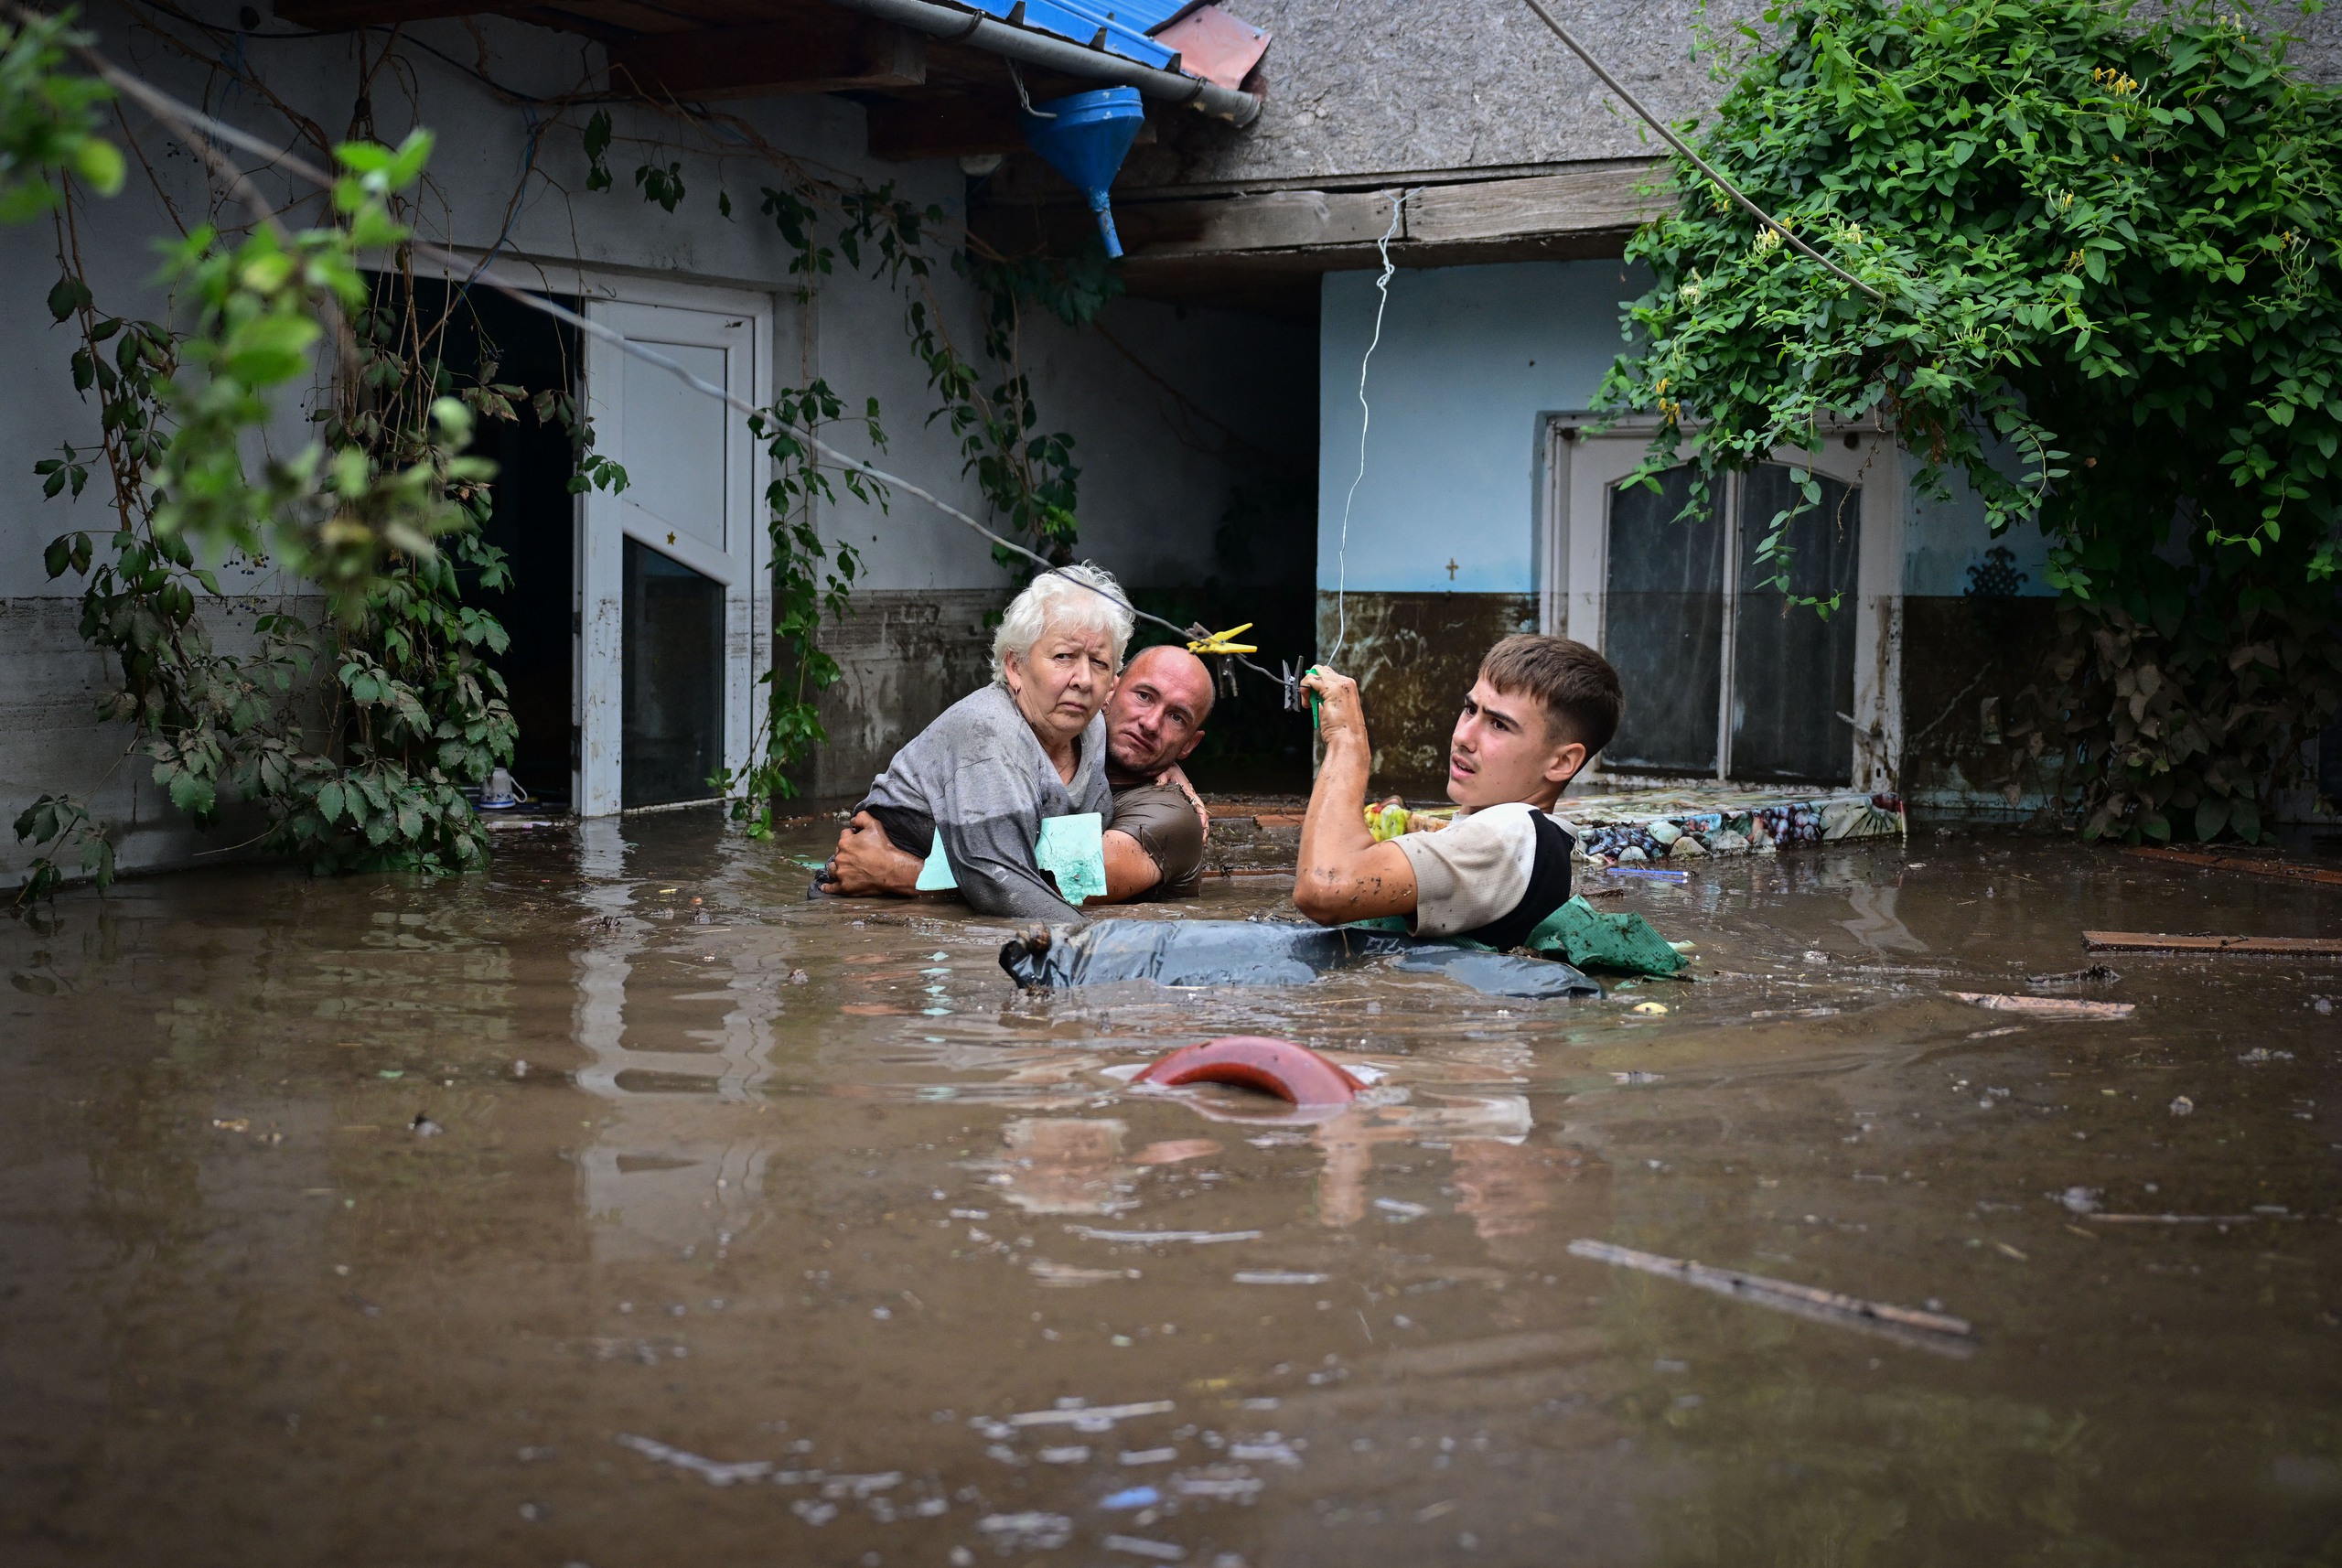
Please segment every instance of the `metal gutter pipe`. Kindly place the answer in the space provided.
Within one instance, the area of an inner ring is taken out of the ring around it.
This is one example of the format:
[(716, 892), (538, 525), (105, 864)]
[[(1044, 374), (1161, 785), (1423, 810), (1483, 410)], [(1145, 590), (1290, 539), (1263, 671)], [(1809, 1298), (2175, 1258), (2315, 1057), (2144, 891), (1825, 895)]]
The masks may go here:
[(1097, 49), (1012, 26), (980, 12), (970, 12), (923, 0), (832, 0), (843, 8), (902, 26), (947, 41), (967, 43), (1012, 59), (1065, 73), (1135, 88), (1146, 97), (1195, 109), (1240, 127), (1250, 125), (1260, 114), (1261, 101), (1252, 95), (1172, 71), (1162, 70)]

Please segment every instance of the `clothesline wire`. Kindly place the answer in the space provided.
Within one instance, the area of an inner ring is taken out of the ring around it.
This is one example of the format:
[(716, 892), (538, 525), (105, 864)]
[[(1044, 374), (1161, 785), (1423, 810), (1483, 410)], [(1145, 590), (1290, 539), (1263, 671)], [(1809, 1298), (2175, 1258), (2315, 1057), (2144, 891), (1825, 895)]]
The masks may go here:
[[(695, 391), (769, 424), (782, 424), (768, 411), (693, 373), (679, 361), (489, 270), (486, 263), (420, 240), (408, 241), (414, 254), (467, 277), (469, 285), (485, 286), (532, 310), (553, 317), (626, 354), (671, 373)], [(113, 64), (85, 45), (75, 45), (75, 51), (101, 78), (135, 102), (174, 134), (192, 142), (199, 133), (267, 160), (268, 166), (330, 190), (333, 177), (294, 154), (215, 118)], [(1144, 610), (994, 531), (924, 488), (834, 447), (804, 426), (788, 426), (831, 465), (858, 473), (923, 501), (999, 546), (1108, 600), (1131, 616), (1191, 640), (1210, 637), (1201, 625), (1183, 627)], [(1290, 694), (1293, 681), (1237, 654), (1221, 654), (1274, 683)]]
[(1385, 232), (1377, 242), (1382, 269), (1375, 284), (1378, 298), (1371, 338), (1361, 360), (1357, 392), (1361, 416), (1357, 469), (1346, 497), (1338, 539), (1337, 638), (1327, 660), (1338, 658), (1346, 643), (1347, 535), (1355, 498), (1366, 473), (1370, 410), (1366, 392), (1369, 367), (1380, 338), (1388, 299), (1388, 289), (1396, 270), (1388, 250), (1402, 220), (1405, 203), (1411, 192), (1403, 189), (1391, 193), (1391, 219)]

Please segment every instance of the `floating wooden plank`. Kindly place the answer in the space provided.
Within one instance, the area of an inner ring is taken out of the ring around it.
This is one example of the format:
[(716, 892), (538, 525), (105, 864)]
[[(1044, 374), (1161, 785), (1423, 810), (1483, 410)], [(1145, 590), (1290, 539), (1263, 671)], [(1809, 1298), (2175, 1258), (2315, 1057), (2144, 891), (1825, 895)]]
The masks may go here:
[(2135, 1004), (2095, 1002), (2071, 998), (1952, 991), (1946, 993), (1959, 1000), (1985, 1009), (2021, 1014), (2032, 1017), (2103, 1020), (2128, 1019), (2134, 1012)]
[(1578, 1239), (1566, 1247), (1573, 1255), (1654, 1274), (1811, 1320), (1864, 1330), (1915, 1347), (1962, 1357), (1971, 1353), (1972, 1326), (1967, 1320), (1939, 1312), (1891, 1305), (1825, 1290), (1642, 1251), (1589, 1239)]
[(2093, 951), (2192, 952), (2342, 957), (2342, 938), (2304, 938), (2186, 935), (2101, 930), (2084, 930), (2085, 947)]
[(816, 15), (768, 26), (683, 31), (646, 36), (609, 46), (611, 83), (650, 97), (700, 100), (770, 96), (922, 85), (926, 79), (925, 35), (848, 11), (826, 9)]
[(2155, 846), (2141, 846), (2125, 849), (2125, 854), (2170, 864), (2243, 873), (2275, 879), (2328, 886), (2342, 886), (2342, 870), (2282, 860), (2225, 854), (2211, 852)]

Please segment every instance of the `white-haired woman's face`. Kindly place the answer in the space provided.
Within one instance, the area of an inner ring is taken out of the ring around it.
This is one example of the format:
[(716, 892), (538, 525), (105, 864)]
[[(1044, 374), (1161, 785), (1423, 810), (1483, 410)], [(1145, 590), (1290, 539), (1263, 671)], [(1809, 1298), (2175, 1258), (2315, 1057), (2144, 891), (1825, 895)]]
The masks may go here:
[(1069, 743), (1078, 736), (1106, 703), (1114, 682), (1114, 647), (1109, 632), (1059, 621), (1049, 623), (1025, 655), (1010, 650), (1004, 655), (1003, 676), (1021, 712), (1046, 745)]

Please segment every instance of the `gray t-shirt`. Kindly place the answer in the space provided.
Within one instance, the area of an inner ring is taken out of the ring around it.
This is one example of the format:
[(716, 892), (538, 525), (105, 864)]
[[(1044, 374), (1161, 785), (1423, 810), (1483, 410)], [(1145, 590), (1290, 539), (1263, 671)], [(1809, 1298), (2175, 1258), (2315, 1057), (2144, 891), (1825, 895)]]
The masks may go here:
[(1094, 716), (1077, 742), (1076, 775), (1069, 784), (1062, 779), (1009, 693), (996, 684), (984, 687), (956, 703), (896, 754), (856, 809), (871, 811), (898, 848), (925, 858), (938, 836), (962, 896), (976, 912), (1065, 924), (1083, 918), (1063, 899), (1034, 857), (1041, 822), (1046, 818), (1112, 811), (1104, 768), (1106, 744), (1103, 715)]

